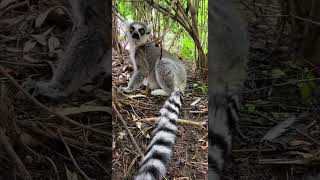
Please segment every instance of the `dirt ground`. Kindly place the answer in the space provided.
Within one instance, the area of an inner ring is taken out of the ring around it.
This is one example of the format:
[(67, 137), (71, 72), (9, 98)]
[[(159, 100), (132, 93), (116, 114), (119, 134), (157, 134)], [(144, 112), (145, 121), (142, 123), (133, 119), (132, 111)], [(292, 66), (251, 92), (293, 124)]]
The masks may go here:
[[(200, 126), (194, 126), (189, 124), (179, 125), (177, 140), (174, 150), (174, 155), (170, 165), (167, 179), (184, 179), (188, 178), (195, 179), (205, 179), (207, 172), (207, 132), (205, 124), (208, 118), (208, 110), (207, 93), (193, 87), (195, 83), (198, 84), (206, 84), (195, 77), (195, 73), (192, 72), (192, 63), (185, 63), (189, 67), (187, 87), (184, 98), (184, 105), (179, 116), (180, 119), (189, 121), (198, 122)], [(151, 121), (147, 123), (142, 120), (149, 118), (153, 118), (159, 116), (159, 111), (165, 100), (165, 97), (156, 97), (152, 96), (143, 90), (128, 94), (123, 94), (116, 90), (113, 93), (113, 101), (118, 103), (120, 114), (125, 121), (129, 129), (142, 152), (145, 150), (150, 140), (152, 129), (154, 129), (154, 125)], [(130, 178), (137, 173), (138, 164), (141, 158), (140, 155), (134, 146), (118, 116), (114, 113), (113, 118), (113, 168), (113, 178), (116, 179)], [(113, 84), (117, 87), (126, 86), (128, 81), (127, 77), (132, 73), (132, 65), (128, 64), (129, 56), (125, 55), (124, 57), (115, 55), (113, 61)], [(194, 102), (198, 102), (193, 106), (189, 106)], [(126, 59), (122, 64), (121, 59)]]

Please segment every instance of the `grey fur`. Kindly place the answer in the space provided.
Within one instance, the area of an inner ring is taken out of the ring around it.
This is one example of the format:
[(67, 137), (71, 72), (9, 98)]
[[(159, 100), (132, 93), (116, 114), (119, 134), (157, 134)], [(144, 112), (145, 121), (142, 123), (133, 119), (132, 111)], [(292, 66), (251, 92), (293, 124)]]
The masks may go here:
[[(144, 79), (146, 79), (148, 83), (149, 88), (154, 91), (150, 92), (154, 95), (164, 95), (169, 96), (172, 92), (177, 91), (183, 92), (186, 86), (186, 78), (187, 76), (185, 67), (183, 64), (167, 51), (158, 47), (156, 47), (151, 43), (147, 43), (148, 35), (151, 31), (151, 27), (149, 27), (144, 24), (137, 22), (132, 22), (127, 25), (128, 30), (127, 30), (129, 42), (130, 50), (130, 56), (134, 66), (134, 73), (128, 84), (127, 88), (121, 88), (126, 92), (132, 92), (139, 88), (143, 83)], [(144, 32), (146, 33), (139, 32), (139, 30)]]
[(111, 24), (111, 2), (103, 0), (93, 0), (88, 3), (87, 0), (70, 0), (75, 18), (77, 22), (78, 27), (68, 45), (64, 56), (56, 70), (54, 70), (52, 79), (48, 82), (35, 82), (31, 79), (23, 84), (27, 90), (34, 89), (33, 95), (43, 95), (55, 99), (64, 97), (79, 89), (81, 85), (90, 81), (94, 77), (105, 70), (107, 76), (111, 76)]
[(239, 104), (237, 96), (243, 85), (243, 82), (246, 76), (246, 68), (248, 49), (248, 42), (246, 26), (239, 12), (234, 6), (232, 0), (215, 0), (209, 2), (209, 54), (208, 58), (209, 68), (209, 122), (209, 168), (208, 173), (209, 175), (208, 180), (217, 180), (221, 179), (221, 173), (223, 169), (225, 160), (227, 159), (231, 150), (232, 134), (231, 124), (236, 125), (239, 119), (238, 114)]

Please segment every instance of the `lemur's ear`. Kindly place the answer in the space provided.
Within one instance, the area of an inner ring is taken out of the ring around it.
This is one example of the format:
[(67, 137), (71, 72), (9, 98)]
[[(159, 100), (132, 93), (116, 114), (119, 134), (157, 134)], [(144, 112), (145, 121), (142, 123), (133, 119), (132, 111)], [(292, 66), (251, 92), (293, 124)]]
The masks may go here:
[(150, 34), (152, 30), (152, 23), (148, 24), (147, 27), (146, 34)]
[(135, 21), (132, 20), (127, 20), (125, 23), (126, 30), (129, 30), (130, 25)]

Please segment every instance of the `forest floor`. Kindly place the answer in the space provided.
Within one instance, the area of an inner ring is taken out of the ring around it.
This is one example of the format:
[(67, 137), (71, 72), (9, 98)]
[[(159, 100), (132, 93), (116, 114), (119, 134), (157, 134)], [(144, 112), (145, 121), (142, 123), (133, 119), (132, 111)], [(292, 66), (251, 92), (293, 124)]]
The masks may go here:
[[(187, 86), (184, 97), (184, 104), (178, 119), (199, 123), (196, 125), (189, 123), (178, 125), (178, 132), (176, 144), (174, 147), (174, 155), (169, 166), (168, 179), (204, 179), (207, 175), (207, 133), (206, 124), (208, 117), (208, 104), (207, 91), (201, 89), (207, 88), (207, 83), (200, 80), (192, 70), (193, 63), (189, 63), (185, 62), (188, 70), (188, 79)], [(114, 87), (113, 94), (113, 102), (117, 104), (120, 113), (138, 146), (143, 153), (150, 142), (151, 133), (154, 128), (154, 123), (146, 120), (155, 118), (159, 116), (159, 111), (166, 98), (152, 96), (144, 89), (128, 94), (123, 94)], [(117, 179), (130, 178), (138, 172), (138, 164), (141, 160), (141, 156), (131, 140), (120, 119), (119, 114), (114, 113), (113, 116), (113, 178)], [(113, 85), (118, 88), (127, 85), (128, 79), (133, 70), (128, 54), (120, 55), (115, 53), (113, 57)], [(193, 87), (198, 85), (198, 89)]]

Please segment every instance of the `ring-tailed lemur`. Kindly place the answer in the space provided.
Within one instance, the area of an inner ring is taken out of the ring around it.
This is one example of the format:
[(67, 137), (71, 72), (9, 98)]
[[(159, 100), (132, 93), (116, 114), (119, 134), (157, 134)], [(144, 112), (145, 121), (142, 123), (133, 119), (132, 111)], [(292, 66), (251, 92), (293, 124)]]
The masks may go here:
[(182, 103), (182, 95), (186, 85), (186, 70), (183, 64), (167, 51), (158, 47), (155, 47), (152, 43), (147, 43), (148, 37), (151, 31), (151, 27), (139, 22), (129, 22), (127, 25), (127, 33), (129, 41), (129, 48), (130, 56), (134, 66), (134, 73), (126, 88), (121, 89), (126, 92), (131, 92), (137, 89), (142, 85), (144, 80), (146, 79), (150, 89), (152, 90), (151, 94), (154, 95), (170, 96), (160, 110), (160, 116), (157, 120), (156, 124), (157, 126), (153, 133), (153, 137), (150, 144), (147, 148), (145, 157), (142, 160), (140, 164), (140, 169), (135, 179), (138, 180), (160, 180), (166, 173), (167, 165), (172, 155), (172, 147), (175, 142), (177, 129), (176, 122)]
[(112, 23), (111, 18), (111, 2), (103, 0), (91, 0), (90, 3), (86, 0), (68, 0), (71, 4), (74, 17), (78, 26), (77, 30), (74, 33), (66, 49), (64, 56), (59, 65), (54, 71), (52, 79), (47, 82), (40, 81), (36, 82), (30, 79), (22, 84), (28, 91), (33, 89), (33, 96), (41, 95), (49, 97), (53, 99), (60, 99), (67, 96), (76, 91), (84, 84), (91, 80), (101, 72), (105, 71), (107, 77), (111, 75), (111, 50), (112, 52), (111, 43), (111, 32), (110, 27)]
[(237, 128), (239, 102), (237, 96), (246, 76), (246, 66), (248, 50), (248, 42), (246, 26), (244, 22), (242, 21), (240, 13), (234, 7), (232, 0), (215, 0), (209, 2), (209, 80), (209, 119), (208, 124), (209, 130), (208, 134), (209, 144), (208, 163), (209, 167), (208, 180), (221, 180), (221, 172), (223, 169), (224, 163), (231, 150), (232, 136), (232, 129)]

